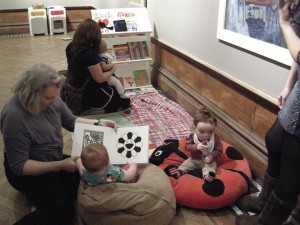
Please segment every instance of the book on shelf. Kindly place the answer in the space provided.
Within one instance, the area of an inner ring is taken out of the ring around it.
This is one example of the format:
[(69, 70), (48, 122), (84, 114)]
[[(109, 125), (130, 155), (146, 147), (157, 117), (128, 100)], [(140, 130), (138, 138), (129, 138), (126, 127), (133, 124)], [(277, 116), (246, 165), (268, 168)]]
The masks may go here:
[(119, 79), (124, 88), (132, 88), (136, 87), (136, 85), (135, 80), (132, 74), (128, 74), (126, 75), (120, 76)]
[(135, 12), (131, 12), (129, 11), (125, 12), (119, 11), (117, 14), (117, 18), (125, 21), (126, 27), (126, 31), (138, 31), (138, 25)]
[(129, 42), (127, 43), (128, 45), (130, 56), (131, 59), (134, 60), (141, 59), (145, 59), (150, 57), (149, 52), (146, 41), (140, 41), (136, 42)]
[(113, 21), (114, 25), (115, 32), (124, 32), (128, 31), (127, 27), (126, 22), (123, 18), (122, 20), (115, 20)]
[(133, 71), (133, 75), (135, 82), (135, 84), (137, 87), (142, 86), (146, 86), (151, 85), (149, 80), (149, 76), (148, 75), (147, 70), (143, 69), (144, 70), (137, 70)]
[(102, 33), (110, 33), (114, 31), (114, 25), (113, 23), (114, 17), (112, 13), (98, 10), (91, 10), (92, 17), (99, 25)]
[(130, 59), (133, 60), (135, 59), (134, 55), (133, 42), (127, 42), (127, 44), (129, 49)]
[(151, 92), (155, 92), (157, 90), (153, 87), (135, 87), (137, 88), (133, 88), (125, 90), (125, 94), (126, 93), (130, 96), (140, 95), (143, 94)]
[(126, 22), (128, 32), (129, 31), (138, 31), (138, 26), (136, 20), (127, 20)]
[(121, 44), (119, 45), (113, 45), (113, 49), (115, 54), (115, 57), (117, 61), (123, 61), (130, 60), (130, 55), (129, 51), (128, 44)]
[(125, 87), (124, 81), (123, 77), (119, 76), (117, 76), (122, 86)]
[(124, 32), (138, 31), (138, 24), (136, 14), (135, 12), (123, 10), (117, 11), (94, 10), (93, 10), (91, 12), (93, 20), (97, 21), (99, 23), (102, 33)]
[(144, 93), (142, 89), (140, 88), (131, 88), (133, 89), (128, 89), (124, 92), (126, 93), (130, 96), (139, 95)]

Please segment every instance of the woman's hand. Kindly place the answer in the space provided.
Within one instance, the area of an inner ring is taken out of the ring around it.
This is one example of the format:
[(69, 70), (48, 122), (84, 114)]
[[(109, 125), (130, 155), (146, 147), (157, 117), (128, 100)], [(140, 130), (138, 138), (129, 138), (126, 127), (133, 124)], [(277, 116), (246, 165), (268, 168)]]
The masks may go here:
[(66, 171), (69, 172), (74, 172), (78, 170), (76, 163), (76, 160), (80, 157), (78, 156), (72, 156), (74, 157), (70, 157), (65, 159), (61, 161), (60, 162), (60, 170)]
[[(104, 126), (113, 128), (116, 132), (118, 127), (118, 126), (116, 122), (112, 120), (100, 119), (98, 125), (100, 126)], [(79, 117), (78, 116), (75, 122), (76, 123), (82, 123), (94, 125), (96, 121), (98, 120), (85, 118)]]
[(61, 170), (69, 172), (73, 172), (77, 171), (76, 163), (76, 159), (80, 157), (79, 156), (75, 156), (73, 157), (69, 157), (63, 160), (57, 161), (45, 162), (28, 159), (25, 163), (23, 167), (23, 175), (27, 175), (32, 176), (40, 175), (48, 173), (61, 171)]
[(287, 2), (284, 0), (279, 0), (279, 21), (281, 26), (283, 26), (287, 24), (290, 24), (292, 18), (291, 17), (291, 13), (294, 6), (293, 0), (288, 0)]
[(101, 119), (100, 123), (99, 124), (99, 125), (113, 128), (116, 132), (118, 127), (118, 126), (116, 122), (112, 120), (109, 120)]
[(281, 110), (282, 109), (285, 102), (288, 96), (292, 89), (291, 88), (287, 88), (287, 87), (283, 89), (278, 98), (278, 106)]

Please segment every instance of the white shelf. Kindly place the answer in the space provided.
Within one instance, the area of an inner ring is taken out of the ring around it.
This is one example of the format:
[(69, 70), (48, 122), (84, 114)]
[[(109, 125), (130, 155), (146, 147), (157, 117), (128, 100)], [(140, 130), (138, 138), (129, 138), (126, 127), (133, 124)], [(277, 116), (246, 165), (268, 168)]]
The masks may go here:
[(129, 35), (127, 36), (132, 35), (136, 35), (148, 33), (150, 34), (154, 31), (150, 30), (148, 31), (135, 31), (127, 32), (129, 31), (124, 32), (120, 32), (108, 33), (102, 33), (102, 35), (105, 39), (105, 37), (114, 36), (118, 36)]
[[(113, 30), (106, 29), (102, 29), (102, 33), (104, 36), (110, 34), (118, 35), (127, 34), (135, 34), (148, 33), (152, 33), (152, 30), (147, 10), (145, 7), (138, 7), (136, 8), (125, 8), (103, 9), (99, 9), (91, 10), (92, 18), (94, 20), (98, 22), (100, 20), (105, 20), (108, 22), (107, 27), (113, 27)], [(127, 31), (119, 31), (121, 32), (116, 31), (114, 22), (118, 20), (126, 20), (126, 22), (130, 21), (131, 22), (136, 22), (137, 26), (137, 30), (131, 31), (133, 30), (128, 29)]]
[(149, 62), (149, 64), (152, 60), (152, 58), (148, 58), (144, 59), (131, 60), (117, 61), (113, 61), (114, 64), (119, 64), (117, 65), (122, 64), (132, 64), (144, 62)]
[[(107, 27), (101, 28), (102, 36), (105, 40), (109, 49), (114, 49), (113, 45), (126, 45), (130, 42), (146, 42), (148, 51), (150, 57), (150, 41), (152, 30), (149, 19), (147, 9), (143, 7), (137, 8), (128, 8), (106, 9), (101, 9), (91, 10), (92, 19), (98, 22), (100, 21)], [(151, 57), (143, 59), (135, 59), (120, 61), (115, 60), (116, 68), (115, 74), (116, 74), (124, 85), (124, 89), (141, 88), (152, 88), (150, 74), (150, 65), (152, 61)], [(144, 47), (141, 51), (141, 45), (138, 47), (133, 49), (138, 49), (139, 53), (134, 56), (139, 56), (142, 51), (145, 58)], [(146, 83), (147, 79), (149, 81), (149, 85), (141, 85)], [(133, 80), (135, 84), (131, 85)]]
[(142, 88), (140, 89), (147, 88), (152, 88), (152, 85), (148, 85), (144, 86), (134, 87), (126, 88), (123, 89), (128, 90), (136, 88)]

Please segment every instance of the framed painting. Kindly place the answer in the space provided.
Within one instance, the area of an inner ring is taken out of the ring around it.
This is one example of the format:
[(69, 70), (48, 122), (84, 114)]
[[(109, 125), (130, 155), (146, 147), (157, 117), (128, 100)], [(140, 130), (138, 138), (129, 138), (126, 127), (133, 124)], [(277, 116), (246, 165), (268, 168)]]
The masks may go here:
[(219, 9), (218, 18), (217, 37), (218, 39), (229, 43), (247, 50), (280, 63), (291, 66), (292, 62), (292, 58), (288, 50), (282, 33), (279, 25), (278, 4), (278, 0), (219, 0)]

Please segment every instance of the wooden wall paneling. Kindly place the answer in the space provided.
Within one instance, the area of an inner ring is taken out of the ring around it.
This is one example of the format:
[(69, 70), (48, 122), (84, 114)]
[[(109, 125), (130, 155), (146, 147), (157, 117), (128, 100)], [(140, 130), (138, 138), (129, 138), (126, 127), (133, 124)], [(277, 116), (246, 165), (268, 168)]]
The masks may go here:
[(277, 117), (277, 114), (272, 112), (269, 110), (258, 104), (257, 103), (256, 108), (253, 122), (253, 126), (252, 131), (257, 134), (264, 139), (265, 135), (270, 128), (273, 124)]
[(28, 14), (27, 9), (24, 9), (20, 10), (13, 10), (15, 11), (7, 10), (1, 10), (0, 13), (0, 35), (22, 34), (29, 33), (29, 25)]
[[(0, 10), (0, 35), (25, 34), (29, 34), (30, 32), (28, 16), (28, 9), (14, 9), (12, 10)], [(67, 31), (70, 32), (75, 31), (82, 20), (89, 18), (91, 18), (91, 9), (94, 9), (94, 7), (88, 6), (79, 6), (77, 7), (66, 7), (67, 27)]]
[(163, 49), (162, 53), (161, 66), (165, 69), (169, 71), (173, 76), (179, 79), (181, 83), (184, 83), (188, 85), (193, 89), (208, 99), (226, 112), (234, 118), (239, 122), (251, 130), (256, 103), (248, 99), (246, 96), (242, 95), (211, 76), (205, 71), (199, 69), (178, 57), (174, 56), (169, 52)]
[(67, 26), (67, 29), (69, 32), (74, 31), (76, 30), (81, 21), (85, 20), (83, 19), (91, 18), (91, 10), (96, 8), (93, 7), (83, 6), (79, 7), (66, 7)]

